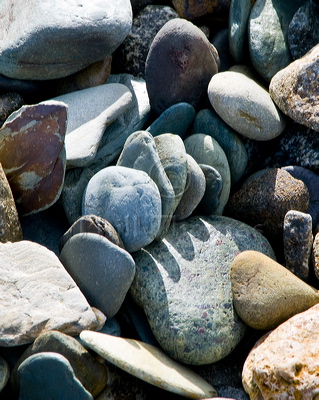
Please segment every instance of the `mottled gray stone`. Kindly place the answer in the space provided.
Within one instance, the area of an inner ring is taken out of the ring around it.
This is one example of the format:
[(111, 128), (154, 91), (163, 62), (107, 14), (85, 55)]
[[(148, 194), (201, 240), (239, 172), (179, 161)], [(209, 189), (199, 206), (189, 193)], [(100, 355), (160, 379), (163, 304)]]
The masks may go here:
[(145, 172), (121, 166), (110, 166), (101, 170), (91, 178), (83, 194), (82, 207), (82, 215), (94, 214), (102, 217), (109, 221), (117, 231), (121, 238), (127, 251), (131, 252), (136, 251), (150, 243), (154, 240), (158, 233), (161, 221), (161, 200), (159, 190), (155, 183)]
[(302, 280), (307, 281), (309, 276), (309, 264), (313, 241), (312, 228), (312, 219), (310, 214), (300, 212), (293, 210), (289, 210), (284, 217), (283, 234), (283, 239), (285, 263), (285, 267)]
[(252, 7), (252, 0), (232, 0), (230, 5), (228, 25), (229, 33), (229, 44), (230, 52), (236, 63), (240, 63), (245, 61), (245, 57), (248, 49), (248, 23), (249, 17)]
[(101, 60), (112, 53), (119, 46), (131, 29), (132, 19), (132, 12), (130, 0), (119, 0), (115, 3), (109, 0), (102, 2), (96, 0), (85, 2), (63, 0), (56, 4), (49, 0), (33, 0), (26, 3), (21, 0), (5, 0), (1, 2), (0, 14), (2, 23), (0, 33), (1, 42), (0, 51), (0, 73), (12, 78), (41, 80), (58, 78), (66, 76), (78, 71), (97, 61)]
[(220, 203), (220, 198), (223, 187), (223, 181), (221, 175), (216, 168), (209, 165), (203, 164), (199, 164), (205, 176), (206, 186), (204, 195), (196, 210), (196, 214), (211, 215), (215, 215)]
[(219, 199), (219, 204), (215, 211), (215, 215), (221, 215), (229, 198), (231, 182), (230, 171), (227, 158), (222, 148), (215, 139), (208, 135), (198, 133), (190, 136), (184, 142), (187, 153), (193, 157), (198, 164), (206, 164), (216, 169), (221, 176), (222, 180), (222, 187)]
[(238, 253), (246, 249), (255, 249), (273, 257), (273, 252), (268, 242), (260, 233), (243, 223), (225, 217), (213, 216), (211, 217), (191, 217), (185, 220), (171, 225), (168, 233), (161, 243), (155, 242), (133, 255), (136, 263), (136, 274), (130, 292), (134, 300), (144, 309), (152, 330), (161, 347), (172, 357), (184, 363), (196, 365), (213, 363), (221, 359), (231, 352), (241, 339), (245, 331), (245, 326), (234, 311), (229, 275), (231, 262)]

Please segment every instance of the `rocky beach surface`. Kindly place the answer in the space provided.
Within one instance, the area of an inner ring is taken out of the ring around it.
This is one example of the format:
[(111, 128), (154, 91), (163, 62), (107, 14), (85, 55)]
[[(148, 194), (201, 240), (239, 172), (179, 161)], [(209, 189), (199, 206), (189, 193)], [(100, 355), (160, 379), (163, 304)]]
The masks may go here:
[(319, 398), (318, 348), (319, 290), (319, 24), (319, 1), (315, 0), (166, 0), (71, 0), (2, 0), (0, 6), (0, 341), (0, 398), (4, 400), (135, 400), (164, 399), (291, 400)]

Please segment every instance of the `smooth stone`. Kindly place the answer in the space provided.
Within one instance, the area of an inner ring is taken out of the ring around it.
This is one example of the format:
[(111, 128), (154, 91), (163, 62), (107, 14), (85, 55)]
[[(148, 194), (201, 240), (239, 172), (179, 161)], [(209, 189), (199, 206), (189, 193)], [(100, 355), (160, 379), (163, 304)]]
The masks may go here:
[(2, 94), (6, 94), (15, 92), (21, 95), (23, 99), (26, 104), (34, 104), (46, 100), (52, 96), (48, 96), (48, 90), (50, 90), (50, 86), (47, 81), (13, 79), (0, 74), (0, 90)]
[(187, 154), (187, 177), (184, 192), (178, 205), (174, 213), (174, 221), (180, 221), (190, 216), (200, 203), (202, 199), (205, 194), (206, 186), (206, 180), (205, 175), (200, 165), (195, 161), (193, 157)]
[(154, 139), (158, 154), (161, 162), (164, 168), (164, 170), (174, 189), (175, 197), (174, 212), (183, 195), (185, 189), (187, 178), (187, 156), (184, 144), (180, 136), (168, 133), (157, 135)]
[(0, 312), (2, 323), (0, 329), (0, 346), (15, 346), (29, 343), (42, 333), (51, 330), (59, 330), (67, 334), (75, 335), (84, 329), (97, 329), (103, 325), (94, 312), (81, 292), (54, 253), (39, 244), (23, 240), (19, 242), (0, 244), (1, 274), (3, 280), (0, 287), (2, 300)]
[(319, 232), (317, 232), (314, 237), (313, 246), (312, 245), (311, 264), (316, 278), (319, 280)]
[(17, 382), (18, 378), (17, 373), (20, 366), (27, 358), (33, 355), (46, 352), (51, 352), (60, 354), (68, 360), (73, 370), (76, 377), (89, 393), (90, 392), (94, 398), (103, 390), (107, 383), (108, 375), (106, 366), (96, 360), (92, 354), (90, 353), (74, 338), (58, 331), (51, 331), (39, 335), (35, 340), (22, 354), (13, 369), (11, 375), (10, 383), (14, 389), (18, 388)]
[(88, 165), (92, 162), (95, 157), (103, 135), (107, 126), (113, 122), (131, 106), (132, 99), (132, 95), (130, 91), (125, 85), (119, 84), (105, 84), (55, 97), (54, 100), (67, 104), (68, 108), (68, 121), (65, 141), (67, 168), (82, 167)]
[(231, 175), (231, 179), (232, 185), (236, 183), (242, 178), (248, 162), (248, 155), (244, 144), (235, 131), (227, 124), (219, 116), (213, 109), (202, 109), (197, 113), (192, 126), (191, 134), (199, 133), (203, 133), (212, 137), (217, 141), (224, 151), (228, 161)]
[(273, 139), (281, 134), (284, 130), (286, 124), (280, 110), (278, 110), (267, 90), (247, 75), (239, 72), (231, 71), (226, 71), (214, 75), (211, 79), (208, 88), (208, 96), (212, 106), (218, 115), (231, 127), (237, 132), (246, 137), (256, 140), (267, 141)]
[(143, 131), (137, 131), (129, 136), (125, 143), (116, 165), (143, 171), (147, 173), (157, 186), (161, 197), (161, 211), (162, 215), (160, 228), (157, 234), (156, 239), (160, 240), (166, 233), (171, 221), (174, 211), (176, 207), (175, 202), (175, 194), (174, 189), (165, 171), (160, 159), (153, 136), (149, 132)]
[(229, 43), (230, 53), (234, 59), (236, 63), (240, 63), (245, 61), (245, 56), (247, 55), (248, 45), (248, 26), (249, 16), (253, 5), (253, 1), (249, 0), (232, 0), (230, 5), (229, 14), (228, 26), (229, 32)]
[(148, 5), (139, 12), (133, 19), (132, 29), (125, 39), (115, 52), (113, 56), (112, 70), (118, 72), (131, 74), (137, 77), (145, 78), (145, 63), (149, 49), (156, 35), (165, 23), (172, 19), (179, 17), (176, 11), (172, 8), (166, 5)]
[(227, 158), (223, 150), (216, 140), (209, 135), (202, 134), (198, 133), (199, 134), (194, 134), (185, 139), (184, 144), (185, 144), (186, 152), (192, 156), (197, 163), (208, 165), (216, 169), (221, 176), (222, 180), (222, 187), (219, 199), (219, 204), (215, 211), (215, 215), (222, 215), (225, 206), (228, 201), (230, 192), (231, 182), (230, 170)]
[(309, 264), (313, 242), (312, 227), (312, 219), (310, 214), (300, 212), (295, 210), (291, 210), (286, 213), (284, 220), (283, 233), (283, 239), (285, 263), (285, 267), (298, 277), (304, 281), (307, 281), (309, 276)]
[(147, 58), (145, 66), (145, 80), (152, 110), (159, 115), (168, 108), (173, 105), (182, 102), (187, 102), (195, 108), (199, 107), (200, 103), (207, 97), (207, 86), (212, 76), (218, 72), (218, 55), (217, 51), (209, 41), (203, 32), (196, 26), (189, 21), (181, 18), (176, 18), (167, 22), (160, 30), (155, 37), (151, 45)]
[(229, 276), (231, 263), (237, 254), (246, 249), (253, 249), (264, 252), (268, 255), (274, 257), (273, 252), (268, 242), (260, 233), (243, 223), (224, 217), (213, 216), (209, 217), (190, 217), (180, 222), (172, 224), (165, 238), (160, 242), (155, 242), (133, 255), (136, 265), (136, 273), (130, 292), (133, 299), (144, 311), (156, 340), (169, 356), (183, 363), (194, 365), (206, 365), (220, 360), (232, 352), (244, 335), (246, 327), (239, 318), (233, 307), (231, 286)]
[[(67, 106), (61, 102), (50, 100), (34, 105), (26, 105), (11, 114), (0, 129), (0, 140), (1, 144), (0, 153), (1, 164), (8, 180), (20, 215), (26, 215), (38, 212), (52, 206), (57, 200), (61, 194), (66, 166), (64, 142), (67, 126)], [(16, 151), (19, 146), (19, 152)]]
[(302, 57), (316, 45), (319, 43), (319, 26), (318, 22), (319, 12), (319, 8), (317, 2), (312, 0), (309, 0), (304, 3), (296, 12), (290, 22), (288, 30), (288, 41), (289, 49), (291, 53), (293, 59), (297, 59)]
[(218, 1), (203, 0), (199, 2), (195, 0), (172, 0), (172, 4), (182, 19), (183, 18), (188, 20), (199, 19), (197, 18), (208, 16), (208, 15), (224, 11), (224, 13), (228, 13), (229, 8), (230, 4), (230, 1), (216, 0)]
[(264, 335), (258, 340), (248, 356), (244, 364), (242, 380), (244, 387), (251, 400), (275, 398), (279, 400), (287, 399), (288, 396), (293, 399), (315, 399), (318, 395), (318, 388), (319, 384), (318, 375), (313, 371), (317, 371), (318, 349), (318, 315), (319, 307), (316, 305), (308, 310), (294, 316), (274, 330)]
[(293, 0), (288, 3), (284, 0), (256, 0), (249, 15), (248, 29), (249, 47), (250, 56), (253, 66), (264, 79), (269, 82), (276, 73), (291, 63), (292, 59), (288, 45), (288, 26), (293, 16), (298, 9), (304, 2), (303, 0)]
[(203, 164), (198, 164), (204, 173), (206, 185), (204, 194), (195, 212), (200, 215), (216, 215), (216, 210), (218, 209), (220, 202), (220, 198), (223, 187), (223, 181), (220, 173), (213, 167), (209, 165)]
[(10, 368), (8, 363), (4, 358), (0, 356), (0, 394), (5, 387), (10, 377)]
[(228, 28), (225, 28), (221, 29), (215, 34), (211, 40), (212, 45), (215, 47), (218, 53), (219, 57), (219, 64), (218, 71), (220, 72), (228, 70), (235, 62), (232, 56), (231, 56), (229, 44), (229, 30)]
[[(27, 4), (20, 0), (4, 0), (1, 5), (2, 25), (0, 34), (1, 40), (0, 52), (1, 58), (0, 73), (11, 78), (40, 80), (60, 78), (76, 72), (95, 62), (103, 59), (112, 53), (122, 42), (131, 29), (132, 19), (132, 8), (129, 0), (119, 0), (116, 4), (111, 1), (107, 1), (103, 5), (100, 1), (84, 2), (72, 2), (65, 0), (60, 2), (58, 7), (52, 7), (52, 2), (48, 0), (43, 1), (35, 0)], [(84, 41), (79, 39), (83, 37), (87, 39)], [(24, 25), (23, 31), (19, 28)]]
[(145, 172), (121, 166), (111, 166), (103, 169), (93, 176), (89, 182), (83, 194), (82, 207), (82, 215), (88, 215), (93, 214), (102, 217), (110, 222), (117, 231), (121, 238), (127, 251), (132, 252), (136, 251), (150, 243), (155, 239), (160, 228), (161, 220), (161, 199), (159, 190), (156, 184)]
[(265, 330), (273, 329), (294, 315), (306, 310), (319, 302), (319, 292), (315, 289), (304, 282), (286, 268), (275, 261), (266, 255), (258, 251), (248, 250), (237, 255), (232, 262), (230, 276), (232, 288), (234, 306), (236, 311), (240, 317), (246, 324), (254, 329)]
[(186, 137), (188, 129), (191, 125), (195, 117), (195, 110), (193, 106), (187, 103), (183, 102), (173, 105), (165, 110), (146, 130), (151, 133), (153, 137), (157, 136), (161, 134), (168, 133), (179, 135), (183, 140)]
[(93, 233), (80, 233), (73, 236), (67, 241), (62, 250), (59, 257), (61, 262), (77, 284), (83, 294), (88, 301), (90, 305), (102, 311), (107, 318), (112, 318), (119, 310), (132, 283), (135, 272), (135, 264), (130, 254), (104, 237)]
[(0, 127), (1, 127), (8, 117), (15, 111), (16, 111), (22, 107), (25, 103), (22, 97), (19, 93), (15, 92), (8, 92), (10, 93), (1, 94), (0, 97)]
[(79, 233), (95, 233), (100, 235), (106, 238), (116, 245), (120, 247), (125, 248), (122, 241), (114, 227), (106, 220), (104, 218), (94, 215), (86, 215), (79, 218), (64, 234), (61, 238), (59, 244), (59, 250), (60, 252), (67, 241), (73, 236)]
[(6, 176), (0, 162), (0, 196), (1, 200), (0, 213), (0, 242), (15, 242), (19, 241), (23, 239), (23, 233), (16, 206), (10, 186)]
[(213, 387), (193, 371), (171, 359), (160, 349), (151, 345), (137, 340), (131, 339), (120, 338), (95, 332), (83, 331), (80, 335), (81, 340), (91, 349), (96, 352), (102, 357), (135, 376), (149, 383), (182, 396), (191, 398), (195, 398), (216, 396), (218, 394)]
[(32, 355), (20, 364), (18, 371), (18, 378), (20, 394), (19, 395), (19, 400), (42, 400), (48, 398), (67, 400), (76, 398), (78, 400), (93, 400), (93, 396), (88, 392), (76, 377), (69, 361), (63, 355), (53, 352), (43, 352)]
[(317, 111), (318, 105), (318, 88), (314, 77), (319, 74), (317, 60), (319, 56), (319, 44), (310, 50), (305, 56), (292, 62), (285, 68), (279, 71), (271, 80), (269, 87), (269, 91), (272, 98), (281, 111), (287, 115), (293, 120), (316, 131), (319, 131), (319, 120)]
[(115, 317), (113, 317), (106, 320), (104, 326), (98, 331), (105, 334), (108, 334), (114, 336), (122, 336), (122, 332), (120, 323), (119, 323)]

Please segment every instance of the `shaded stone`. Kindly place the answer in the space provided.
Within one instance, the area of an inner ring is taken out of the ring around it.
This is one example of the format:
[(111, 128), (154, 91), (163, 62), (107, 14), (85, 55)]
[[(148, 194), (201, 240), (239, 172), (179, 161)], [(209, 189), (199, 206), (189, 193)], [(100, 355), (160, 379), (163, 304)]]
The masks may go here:
[(51, 97), (48, 93), (50, 93), (50, 84), (46, 81), (42, 81), (15, 79), (10, 78), (0, 74), (0, 94), (4, 95), (15, 92), (20, 94), (23, 98), (26, 104), (34, 104), (46, 100)]
[(229, 275), (231, 262), (238, 253), (246, 249), (254, 249), (273, 257), (273, 252), (268, 242), (260, 233), (243, 223), (224, 217), (210, 216), (212, 217), (190, 217), (180, 222), (171, 225), (166, 237), (160, 242), (155, 242), (133, 255), (136, 265), (136, 274), (130, 290), (133, 299), (144, 310), (155, 338), (169, 356), (187, 364), (200, 365), (213, 363), (227, 356), (241, 340), (245, 331), (245, 326), (234, 311)]
[(131, 252), (136, 251), (150, 243), (154, 240), (158, 233), (161, 221), (161, 200), (159, 190), (155, 183), (145, 172), (121, 166), (110, 166), (100, 171), (91, 178), (83, 194), (82, 209), (83, 216), (93, 214), (102, 217), (110, 222), (117, 231), (121, 238), (127, 251)]
[(0, 394), (2, 390), (3, 390), (7, 383), (10, 377), (10, 369), (9, 365), (5, 359), (1, 357), (0, 358)]
[(253, 0), (232, 0), (230, 5), (228, 26), (229, 32), (229, 45), (230, 53), (234, 59), (236, 63), (244, 62), (248, 52), (248, 25), (249, 17), (253, 4)]
[(318, 376), (315, 371), (317, 371), (318, 349), (318, 318), (319, 306), (317, 304), (308, 310), (296, 315), (285, 322), (273, 331), (264, 335), (255, 345), (248, 356), (243, 369), (243, 385), (252, 400), (273, 398), (280, 400), (287, 399), (287, 395), (291, 398), (298, 399), (315, 398), (318, 394), (318, 387), (319, 383)]
[[(215, 215), (221, 215), (229, 198), (231, 182), (229, 164), (226, 155), (221, 147), (215, 139), (208, 135), (198, 133), (188, 137), (184, 142), (187, 153), (193, 157), (197, 163), (209, 165), (217, 170), (222, 179), (222, 187), (219, 199), (219, 204), (215, 211)], [(216, 193), (218, 192), (218, 188), (221, 184), (217, 184)], [(208, 189), (212, 189), (211, 185)]]
[(319, 281), (319, 233), (318, 231), (315, 235), (312, 248), (311, 261), (312, 266), (316, 277)]
[(214, 215), (218, 209), (220, 202), (220, 198), (223, 186), (223, 181), (221, 175), (218, 170), (213, 167), (209, 165), (203, 164), (198, 164), (204, 173), (206, 185), (205, 186), (205, 191), (203, 196), (195, 212), (200, 215)]
[(319, 295), (318, 291), (304, 282), (286, 268), (281, 265), (268, 256), (258, 251), (243, 251), (234, 258), (231, 267), (230, 277), (232, 288), (234, 307), (241, 319), (249, 326), (255, 329), (266, 330), (273, 329), (296, 314), (306, 310), (319, 302)]
[(13, 112), (17, 110), (24, 105), (24, 101), (20, 94), (16, 92), (10, 92), (12, 93), (8, 93), (1, 95), (0, 96), (0, 128), (6, 120), (10, 115)]
[(245, 136), (252, 139), (266, 141), (274, 138), (280, 135), (283, 131), (285, 127), (285, 121), (281, 113), (277, 108), (267, 90), (246, 74), (234, 71), (226, 71), (214, 75), (211, 79), (208, 88), (208, 97), (214, 109), (221, 118), (236, 131)]
[(67, 241), (73, 236), (79, 233), (95, 233), (100, 235), (106, 238), (116, 245), (120, 247), (124, 248), (123, 242), (118, 234), (112, 225), (108, 221), (101, 217), (94, 215), (86, 215), (81, 217), (76, 221), (72, 225), (64, 234), (61, 238), (59, 244), (59, 250), (60, 252)]
[(313, 242), (312, 227), (312, 218), (309, 214), (291, 210), (286, 213), (284, 220), (283, 237), (285, 263), (285, 267), (302, 280), (307, 281), (309, 276), (309, 264)]
[(319, 132), (318, 106), (319, 102), (318, 97), (319, 90), (316, 84), (319, 71), (319, 65), (318, 61), (319, 53), (319, 44), (310, 50), (305, 56), (292, 62), (285, 68), (276, 73), (271, 80), (269, 87), (269, 91), (272, 98), (281, 111), (295, 121)]
[(0, 130), (0, 140), (1, 144), (0, 153), (1, 164), (9, 182), (19, 213), (25, 215), (43, 210), (51, 206), (59, 197), (63, 186), (65, 167), (65, 154), (64, 143), (67, 121), (67, 109), (65, 103), (54, 101), (47, 101), (34, 105), (27, 105), (12, 113)]
[[(21, 1), (6, 0), (2, 2), (1, 13), (2, 22), (0, 34), (1, 42), (0, 52), (1, 56), (0, 73), (12, 78), (23, 79), (53, 79), (63, 77), (76, 72), (95, 62), (103, 59), (114, 52), (130, 31), (132, 22), (132, 12), (130, 0), (121, 0), (114, 4), (110, 1), (103, 5), (98, 1), (87, 3), (70, 2), (65, 0), (59, 3), (59, 8), (53, 7), (51, 2), (47, 0), (43, 1), (34, 0), (29, 5)], [(18, 28), (23, 25), (23, 30)], [(85, 42), (81, 39), (85, 37)]]
[(93, 400), (93, 396), (84, 388), (80, 381), (76, 378), (72, 367), (67, 359), (63, 355), (52, 352), (36, 353), (21, 363), (18, 369), (18, 378), (20, 393), (19, 400), (41, 400), (49, 397), (63, 400), (67, 400), (71, 398), (75, 398), (79, 400)]
[(112, 318), (119, 310), (129, 289), (135, 274), (135, 264), (129, 253), (102, 236), (92, 233), (80, 233), (71, 237), (64, 246), (60, 254), (60, 260), (68, 272), (72, 277), (88, 301), (90, 305), (102, 311), (107, 318)]
[(180, 18), (176, 18), (167, 22), (160, 30), (155, 37), (150, 48), (145, 65), (145, 80), (152, 110), (158, 115), (174, 104), (182, 102), (186, 102), (197, 108), (202, 100), (206, 99), (207, 93), (207, 86), (212, 76), (218, 72), (218, 54), (215, 48), (210, 43), (203, 32), (196, 26), (189, 21)]
[(218, 71), (220, 72), (228, 70), (234, 63), (234, 59), (231, 55), (229, 45), (229, 29), (225, 28), (224, 29), (220, 29), (213, 37), (211, 40), (212, 45), (215, 47), (218, 53), (219, 57), (219, 62)]
[(182, 19), (183, 18), (190, 20), (196, 19), (211, 14), (223, 12), (228, 13), (230, 5), (230, 0), (219, 0), (215, 1), (205, 0), (199, 2), (195, 0), (172, 0), (172, 4)]
[(99, 320), (83, 295), (54, 253), (39, 244), (23, 240), (15, 243), (0, 244), (0, 261), (2, 281), (0, 287), (2, 300), (0, 310), (2, 323), (0, 329), (0, 346), (14, 346), (29, 343), (42, 333), (51, 330), (57, 330), (74, 336), (84, 329), (97, 329), (105, 322)]
[(98, 353), (102, 357), (128, 372), (150, 383), (159, 387), (183, 396), (194, 398), (216, 396), (217, 394), (214, 388), (193, 371), (171, 359), (161, 350), (154, 346), (132, 339), (128, 339), (120, 338), (95, 332), (83, 331), (80, 335), (81, 340), (91, 349)]

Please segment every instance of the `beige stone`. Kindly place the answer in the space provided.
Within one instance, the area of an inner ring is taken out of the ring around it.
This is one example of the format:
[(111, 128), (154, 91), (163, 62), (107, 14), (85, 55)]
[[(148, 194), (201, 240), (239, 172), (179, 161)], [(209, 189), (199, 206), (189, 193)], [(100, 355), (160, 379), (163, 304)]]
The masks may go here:
[(319, 294), (317, 290), (308, 285), (287, 269), (272, 259), (262, 253), (255, 251), (249, 250), (243, 252), (236, 256), (232, 263), (230, 275), (233, 295), (234, 306), (237, 312), (246, 324), (255, 329), (269, 330), (274, 328), (296, 314), (306, 310), (319, 302)]

